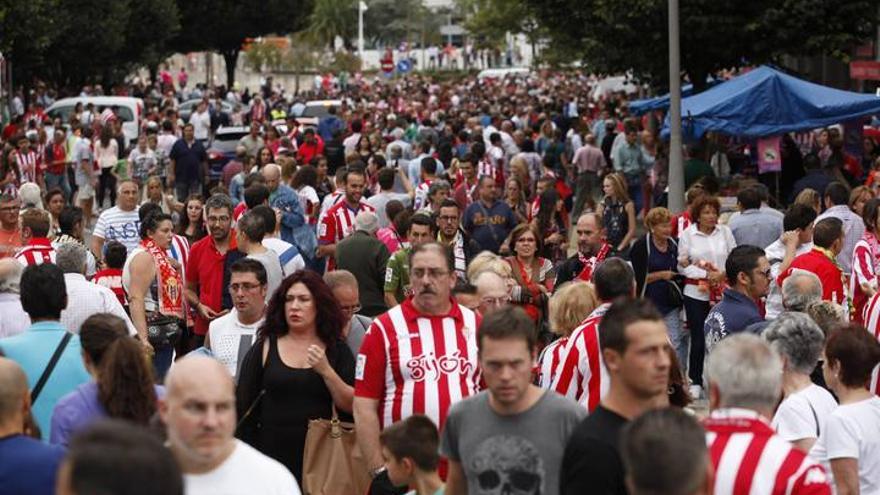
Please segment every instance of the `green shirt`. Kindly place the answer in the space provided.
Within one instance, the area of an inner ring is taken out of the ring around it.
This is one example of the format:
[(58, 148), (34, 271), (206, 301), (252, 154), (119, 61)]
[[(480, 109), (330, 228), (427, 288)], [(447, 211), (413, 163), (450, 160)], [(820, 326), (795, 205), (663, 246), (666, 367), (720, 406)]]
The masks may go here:
[(684, 166), (685, 184), (685, 188), (688, 189), (694, 183), (705, 176), (715, 176), (714, 172), (710, 165), (704, 161), (696, 158), (691, 158), (685, 162)]
[(401, 248), (389, 258), (386, 268), (384, 290), (386, 293), (393, 292), (398, 302), (402, 302), (409, 294), (410, 290), (409, 269), (409, 257), (411, 248)]

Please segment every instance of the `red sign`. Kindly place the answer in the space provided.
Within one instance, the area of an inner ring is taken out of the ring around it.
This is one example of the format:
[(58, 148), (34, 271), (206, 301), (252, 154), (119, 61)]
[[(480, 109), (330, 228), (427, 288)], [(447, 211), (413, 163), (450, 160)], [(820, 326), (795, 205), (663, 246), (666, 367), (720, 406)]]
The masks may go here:
[(880, 61), (852, 61), (850, 64), (850, 78), (858, 80), (880, 80)]

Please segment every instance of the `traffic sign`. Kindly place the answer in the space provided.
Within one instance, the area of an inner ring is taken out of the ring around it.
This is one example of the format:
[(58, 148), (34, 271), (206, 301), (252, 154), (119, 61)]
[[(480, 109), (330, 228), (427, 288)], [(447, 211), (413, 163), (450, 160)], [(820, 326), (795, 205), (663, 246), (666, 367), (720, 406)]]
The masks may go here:
[(410, 61), (406, 59), (403, 59), (399, 61), (398, 60), (397, 67), (398, 72), (403, 73), (409, 72), (412, 68), (412, 65)]

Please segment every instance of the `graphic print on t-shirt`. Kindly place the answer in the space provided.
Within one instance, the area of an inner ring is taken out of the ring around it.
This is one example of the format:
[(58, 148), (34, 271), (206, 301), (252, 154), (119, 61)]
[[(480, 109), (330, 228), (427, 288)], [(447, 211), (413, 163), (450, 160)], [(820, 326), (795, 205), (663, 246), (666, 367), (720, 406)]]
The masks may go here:
[(476, 474), (478, 484), (477, 495), (539, 495), (543, 494), (546, 475), (544, 464), (536, 447), (527, 439), (519, 436), (499, 435), (485, 439), (477, 448), (468, 470)]

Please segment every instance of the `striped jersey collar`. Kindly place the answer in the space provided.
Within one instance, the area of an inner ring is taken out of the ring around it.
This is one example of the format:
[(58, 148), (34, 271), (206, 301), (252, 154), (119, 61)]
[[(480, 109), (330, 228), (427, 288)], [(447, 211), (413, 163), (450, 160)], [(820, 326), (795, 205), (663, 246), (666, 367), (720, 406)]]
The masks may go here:
[(400, 304), (401, 310), (405, 320), (409, 322), (417, 320), (419, 318), (443, 318), (450, 317), (459, 322), (464, 322), (464, 320), (461, 309), (455, 300), (451, 296), (450, 299), (451, 306), (448, 313), (444, 315), (428, 315), (420, 313), (415, 307), (413, 303), (413, 296), (410, 296)]

